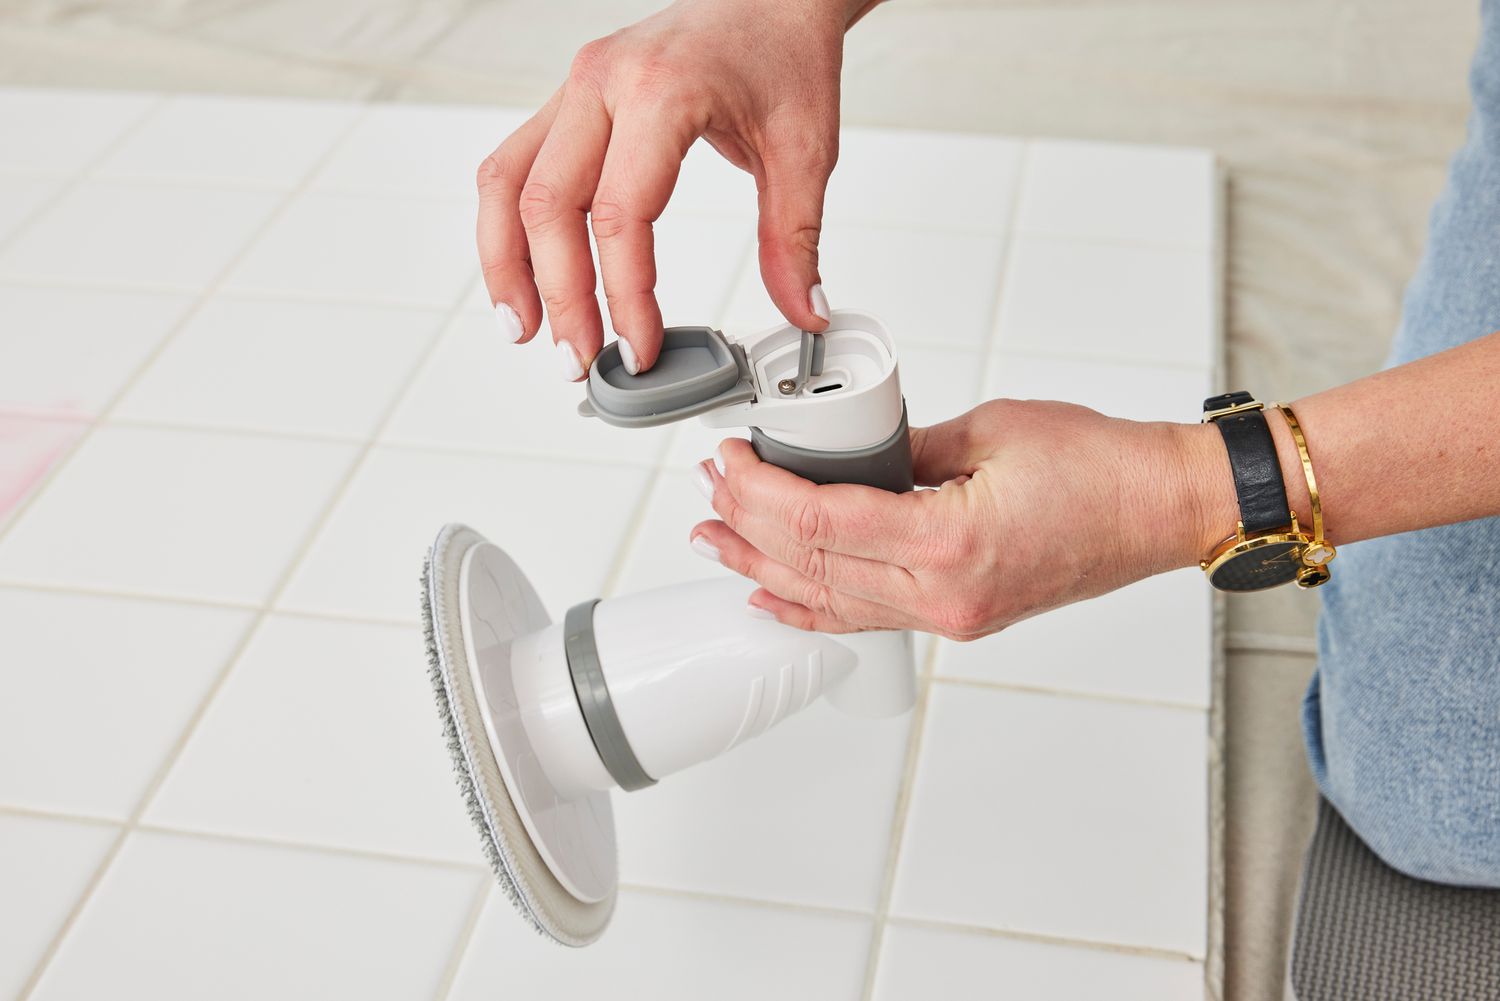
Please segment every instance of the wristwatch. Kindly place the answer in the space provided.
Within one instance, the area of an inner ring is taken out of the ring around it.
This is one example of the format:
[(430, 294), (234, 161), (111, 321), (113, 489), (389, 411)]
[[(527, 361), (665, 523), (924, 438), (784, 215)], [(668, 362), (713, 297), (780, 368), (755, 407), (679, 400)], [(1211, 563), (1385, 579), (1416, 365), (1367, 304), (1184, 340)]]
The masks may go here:
[[(1334, 550), (1322, 537), (1321, 508), (1315, 503), (1316, 540), (1304, 532), (1288, 502), (1278, 455), (1264, 413), (1265, 405), (1241, 390), (1210, 398), (1203, 402), (1203, 421), (1218, 426), (1228, 454), (1241, 516), (1234, 535), (1222, 541), (1200, 564), (1212, 585), (1221, 590), (1241, 592), (1255, 591), (1293, 582), (1304, 588), (1317, 586), (1329, 580), (1328, 562)], [(1316, 492), (1304, 440), (1297, 442), (1315, 499)]]

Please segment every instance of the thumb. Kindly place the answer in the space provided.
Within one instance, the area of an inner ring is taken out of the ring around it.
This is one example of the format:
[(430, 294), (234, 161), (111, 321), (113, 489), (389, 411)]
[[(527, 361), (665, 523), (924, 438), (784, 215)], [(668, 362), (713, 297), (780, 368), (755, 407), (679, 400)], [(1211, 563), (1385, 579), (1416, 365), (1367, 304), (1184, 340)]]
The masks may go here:
[(805, 330), (820, 331), (827, 327), (829, 316), (828, 300), (823, 291), (818, 264), (818, 248), (826, 187), (836, 156), (836, 132), (826, 154), (813, 153), (814, 143), (797, 144), (792, 154), (765, 157), (759, 197), (759, 258), (762, 278), (772, 300), (787, 320)]
[(937, 486), (952, 479), (970, 475), (989, 450), (986, 445), (986, 437), (977, 426), (975, 411), (971, 411), (954, 419), (931, 426), (911, 429), (910, 435), (915, 482), (922, 486)]

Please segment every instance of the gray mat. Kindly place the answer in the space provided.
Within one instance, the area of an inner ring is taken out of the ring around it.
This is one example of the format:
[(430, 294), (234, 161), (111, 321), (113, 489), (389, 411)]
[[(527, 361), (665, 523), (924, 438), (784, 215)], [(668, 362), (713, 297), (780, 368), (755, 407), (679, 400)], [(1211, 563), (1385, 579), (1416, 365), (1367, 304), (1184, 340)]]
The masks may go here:
[(1500, 890), (1461, 888), (1416, 880), (1391, 869), (1367, 847), (1326, 800), (1320, 802), (1318, 825), (1307, 855), (1294, 935), (1291, 980), (1297, 1001), (1493, 1001), (1500, 998)]

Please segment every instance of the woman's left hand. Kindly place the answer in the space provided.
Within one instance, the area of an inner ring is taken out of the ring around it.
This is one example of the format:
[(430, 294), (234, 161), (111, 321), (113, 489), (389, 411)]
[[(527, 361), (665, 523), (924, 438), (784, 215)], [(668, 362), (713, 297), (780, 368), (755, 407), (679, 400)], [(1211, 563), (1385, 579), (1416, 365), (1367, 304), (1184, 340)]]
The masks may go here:
[(718, 517), (692, 529), (694, 548), (762, 585), (749, 601), (788, 625), (828, 632), (881, 628), (915, 629), (959, 640), (976, 639), (1038, 612), (1097, 595), (1162, 571), (1192, 564), (1234, 526), (1234, 500), (1225, 457), (1212, 426), (1127, 422), (1062, 402), (1008, 401), (989, 402), (952, 421), (911, 432), (916, 482), (941, 488), (897, 494), (851, 484), (816, 485), (759, 459), (747, 441), (730, 439), (702, 467)]

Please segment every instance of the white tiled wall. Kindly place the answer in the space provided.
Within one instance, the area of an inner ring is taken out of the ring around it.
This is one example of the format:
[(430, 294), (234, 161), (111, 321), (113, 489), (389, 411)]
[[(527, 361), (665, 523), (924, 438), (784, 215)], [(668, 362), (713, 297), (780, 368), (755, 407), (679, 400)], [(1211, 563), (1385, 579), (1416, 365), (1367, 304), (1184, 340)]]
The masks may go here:
[[(1165, 576), (967, 645), (921, 643), (922, 697), (912, 715), (871, 724), (817, 706), (735, 753), (616, 801), (624, 885), (614, 926), (596, 947), (572, 953), (535, 937), (494, 890), (450, 780), (426, 682), (415, 587), (424, 547), (443, 521), (467, 520), (515, 553), (555, 615), (579, 599), (723, 572), (687, 551), (689, 528), (711, 513), (687, 473), (720, 437), (697, 426), (631, 433), (581, 420), (543, 345), (509, 346), (494, 335), (472, 253), (474, 167), (525, 115), (512, 110), (0, 90), (0, 728), (0, 997), (565, 998), (606, 995), (665, 999), (1201, 998), (1208, 940), (1208, 724), (1211, 603), (1191, 572)], [(1217, 381), (1218, 179), (1202, 152), (886, 131), (850, 131), (829, 194), (822, 269), (831, 300), (882, 314), (903, 344), (903, 379), (914, 423), (934, 423), (995, 395), (1073, 399), (1128, 418), (1185, 420)], [(750, 329), (776, 319), (755, 273), (753, 185), (698, 146), (656, 235), (666, 321)]]

